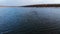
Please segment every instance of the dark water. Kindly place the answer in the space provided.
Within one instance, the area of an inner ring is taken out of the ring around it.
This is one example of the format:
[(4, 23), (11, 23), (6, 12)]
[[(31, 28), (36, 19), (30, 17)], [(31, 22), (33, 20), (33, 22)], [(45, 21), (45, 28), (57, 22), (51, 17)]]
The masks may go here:
[(0, 10), (0, 33), (3, 34), (59, 34), (60, 30), (60, 8), (51, 8), (53, 7), (47, 8), (28, 8), (24, 7), (26, 8), (22, 7), (1, 7)]

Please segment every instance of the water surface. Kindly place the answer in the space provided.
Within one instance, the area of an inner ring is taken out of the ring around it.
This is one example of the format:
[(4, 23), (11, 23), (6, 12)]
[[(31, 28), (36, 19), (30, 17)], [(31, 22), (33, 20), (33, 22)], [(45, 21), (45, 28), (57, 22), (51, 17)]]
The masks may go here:
[[(23, 33), (24, 34), (24, 31), (26, 34), (27, 32), (35, 32), (36, 31), (36, 33), (40, 33), (41, 31), (44, 31), (44, 32), (46, 31), (47, 33), (49, 31), (51, 32), (51, 31), (54, 31), (54, 32), (60, 32), (60, 8), (54, 8), (54, 7), (52, 8), (52, 7), (49, 7), (49, 8), (43, 8), (43, 7), (42, 8), (27, 8), (27, 7), (0, 7), (0, 33), (8, 33), (8, 32), (12, 32), (11, 34), (13, 34), (15, 30), (15, 32), (19, 32), (20, 31), (20, 33)], [(13, 31), (13, 32), (12, 32)]]

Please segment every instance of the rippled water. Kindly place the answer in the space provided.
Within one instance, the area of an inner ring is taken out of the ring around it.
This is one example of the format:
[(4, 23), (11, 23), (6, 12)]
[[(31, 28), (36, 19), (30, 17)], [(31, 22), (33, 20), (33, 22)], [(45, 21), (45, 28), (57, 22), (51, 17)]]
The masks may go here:
[[(31, 33), (48, 33), (48, 34), (52, 32), (55, 33), (56, 33), (60, 32), (60, 8), (51, 8), (53, 7), (47, 8), (33, 8), (19, 7), (0, 7), (0, 33), (6, 33), (10, 34), (8, 33), (13, 34), (20, 34)], [(19, 32), (20, 32), (21, 33), (19, 33)]]

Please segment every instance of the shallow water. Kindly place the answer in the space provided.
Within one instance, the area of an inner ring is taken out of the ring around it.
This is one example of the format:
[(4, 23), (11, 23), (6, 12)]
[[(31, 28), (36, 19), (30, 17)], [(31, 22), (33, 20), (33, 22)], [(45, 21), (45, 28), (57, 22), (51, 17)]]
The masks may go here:
[[(19, 7), (4, 7), (2, 8), (1, 6), (0, 11), (0, 33), (4, 33), (13, 34), (20, 34), (31, 33), (43, 33), (44, 31), (44, 33), (48, 32), (48, 34), (52, 32), (54, 33), (57, 32), (57, 33), (60, 32), (60, 8), (51, 8), (53, 7), (47, 8), (42, 8), (44, 7), (40, 8), (33, 8)], [(16, 32), (17, 33), (15, 33), (15, 32)], [(20, 32), (21, 33), (19, 33), (19, 32)]]

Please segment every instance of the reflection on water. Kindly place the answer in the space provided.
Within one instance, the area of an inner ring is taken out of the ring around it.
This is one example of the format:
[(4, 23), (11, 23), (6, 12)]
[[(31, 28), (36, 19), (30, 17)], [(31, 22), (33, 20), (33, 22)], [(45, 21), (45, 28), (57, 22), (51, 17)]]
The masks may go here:
[(46, 34), (44, 33), (49, 34), (58, 34), (60, 31), (60, 8), (50, 8), (52, 7), (48, 8), (28, 8), (24, 7), (26, 8), (22, 7), (13, 7), (15, 8), (10, 7), (12, 8), (8, 7), (6, 8), (0, 8), (0, 33), (13, 34), (36, 34), (40, 33), (41, 34)]

